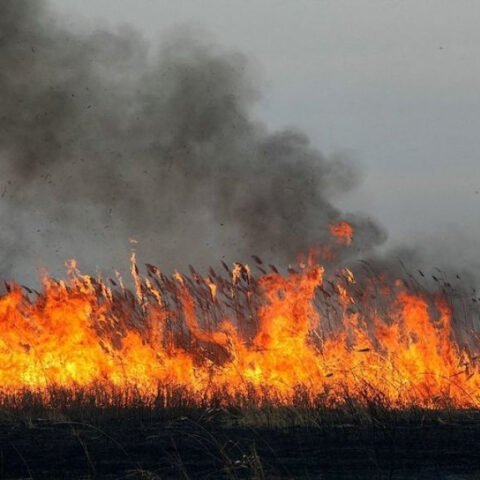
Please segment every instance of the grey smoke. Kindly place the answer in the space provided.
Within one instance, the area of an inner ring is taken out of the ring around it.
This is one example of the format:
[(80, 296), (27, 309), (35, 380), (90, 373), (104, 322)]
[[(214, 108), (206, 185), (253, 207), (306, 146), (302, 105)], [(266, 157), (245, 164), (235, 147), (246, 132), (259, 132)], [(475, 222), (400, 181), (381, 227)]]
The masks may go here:
[(292, 130), (273, 132), (253, 118), (253, 108), (260, 95), (257, 78), (247, 59), (238, 52), (226, 52), (208, 40), (183, 29), (172, 34), (155, 51), (137, 32), (125, 26), (115, 31), (98, 30), (87, 33), (71, 32), (57, 20), (45, 0), (0, 0), (0, 183), (2, 227), (0, 237), (2, 276), (26, 277), (43, 264), (55, 272), (66, 258), (77, 257), (84, 269), (110, 268), (127, 263), (130, 237), (138, 240), (142, 258), (167, 269), (184, 268), (189, 262), (201, 268), (220, 259), (246, 261), (253, 253), (274, 262), (294, 262), (297, 254), (326, 239), (330, 223), (346, 218), (358, 230), (353, 253), (366, 252), (385, 241), (385, 232), (366, 215), (345, 214), (334, 206), (332, 198), (355, 187), (360, 177), (356, 167), (343, 158), (324, 156), (303, 133)]

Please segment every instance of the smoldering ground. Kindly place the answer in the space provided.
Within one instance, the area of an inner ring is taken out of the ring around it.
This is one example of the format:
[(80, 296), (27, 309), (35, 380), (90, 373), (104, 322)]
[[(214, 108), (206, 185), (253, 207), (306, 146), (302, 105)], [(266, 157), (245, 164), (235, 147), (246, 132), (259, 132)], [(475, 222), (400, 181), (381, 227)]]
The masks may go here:
[[(260, 96), (255, 70), (241, 53), (223, 51), (208, 38), (183, 28), (172, 33), (155, 49), (135, 31), (125, 26), (115, 31), (69, 32), (46, 2), (34, 0), (1, 0), (0, 5), (0, 145), (2, 237), (2, 276), (21, 276), (43, 265), (56, 269), (66, 258), (77, 257), (83, 269), (108, 268), (126, 263), (131, 236), (141, 241), (138, 248), (143, 258), (167, 268), (182, 268), (189, 263), (203, 266), (220, 260), (247, 260), (253, 253), (277, 262), (294, 262), (297, 254), (326, 237), (329, 224), (345, 217), (333, 204), (331, 198), (356, 186), (360, 172), (345, 159), (325, 157), (301, 132), (291, 130), (272, 132), (253, 117), (253, 109)], [(358, 231), (357, 246), (363, 250), (382, 242), (386, 234), (368, 217), (347, 215)]]

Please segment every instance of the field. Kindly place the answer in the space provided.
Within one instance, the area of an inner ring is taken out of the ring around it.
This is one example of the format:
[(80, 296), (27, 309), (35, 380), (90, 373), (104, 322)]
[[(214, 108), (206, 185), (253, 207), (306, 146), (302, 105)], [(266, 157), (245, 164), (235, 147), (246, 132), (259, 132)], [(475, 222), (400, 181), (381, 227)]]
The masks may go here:
[(480, 412), (476, 410), (428, 410), (417, 408), (397, 410), (373, 403), (361, 406), (352, 401), (339, 408), (333, 409), (296, 406), (288, 407), (273, 406), (233, 408), (204, 408), (185, 406), (165, 408), (142, 405), (97, 407), (86, 396), (76, 404), (59, 393), (47, 409), (33, 394), (4, 402), (0, 419), (0, 478), (67, 479), (217, 479), (444, 479), (455, 480), (480, 478)]

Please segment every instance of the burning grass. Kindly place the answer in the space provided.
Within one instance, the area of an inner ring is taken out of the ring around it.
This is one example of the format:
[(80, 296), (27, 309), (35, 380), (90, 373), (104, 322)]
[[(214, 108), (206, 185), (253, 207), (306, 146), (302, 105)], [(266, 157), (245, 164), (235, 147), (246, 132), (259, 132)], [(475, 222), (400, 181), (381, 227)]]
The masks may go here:
[(480, 377), (477, 360), (475, 331), (467, 331), (470, 343), (460, 341), (466, 334), (454, 327), (452, 300), (444, 289), (434, 293), (382, 272), (360, 277), (347, 268), (327, 272), (313, 254), (283, 275), (274, 266), (266, 267), (258, 257), (252, 257), (259, 276), (247, 265), (234, 264), (232, 268), (224, 264), (225, 275), (212, 270), (204, 277), (191, 268), (189, 275), (165, 275), (157, 267), (146, 265), (146, 275), (141, 275), (132, 254), (132, 289), (126, 287), (120, 275), (106, 280), (81, 274), (74, 263), (70, 261), (68, 279), (61, 282), (45, 276), (40, 293), (15, 284), (6, 284), (6, 293), (0, 297), (0, 394), (6, 404), (31, 395), (47, 404), (56, 402), (52, 392), (66, 392), (66, 400), (92, 402), (97, 406), (141, 404), (152, 407), (182, 407), (292, 405), (302, 404), (312, 408), (340, 408), (351, 399), (364, 406), (372, 402), (393, 408), (477, 408), (480, 403)]

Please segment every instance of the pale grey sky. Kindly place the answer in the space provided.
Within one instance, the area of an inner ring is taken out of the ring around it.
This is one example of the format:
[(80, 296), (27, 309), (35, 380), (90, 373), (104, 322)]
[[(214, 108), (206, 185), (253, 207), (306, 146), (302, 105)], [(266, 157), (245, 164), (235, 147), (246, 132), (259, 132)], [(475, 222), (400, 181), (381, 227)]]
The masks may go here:
[(480, 156), (480, 54), (480, 3), (476, 1), (424, 0), (383, 1), (378, 0), (350, 1), (196, 0), (51, 0), (73, 28), (86, 28), (107, 24), (113, 28), (120, 23), (131, 24), (155, 43), (177, 25), (194, 25), (209, 32), (217, 43), (246, 53), (258, 66), (265, 85), (263, 97), (258, 106), (258, 116), (271, 127), (295, 126), (308, 133), (315, 145), (325, 152), (348, 152), (355, 161), (365, 166), (365, 180), (359, 189), (340, 202), (345, 208), (370, 212), (387, 227), (393, 240), (409, 239), (418, 232), (437, 235), (456, 228), (472, 239), (480, 238)]

